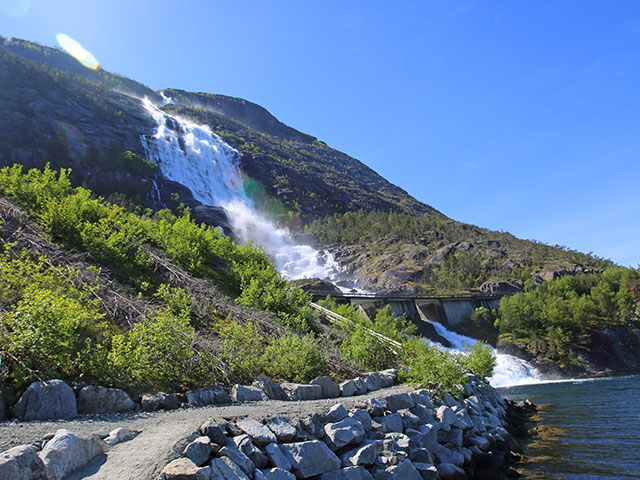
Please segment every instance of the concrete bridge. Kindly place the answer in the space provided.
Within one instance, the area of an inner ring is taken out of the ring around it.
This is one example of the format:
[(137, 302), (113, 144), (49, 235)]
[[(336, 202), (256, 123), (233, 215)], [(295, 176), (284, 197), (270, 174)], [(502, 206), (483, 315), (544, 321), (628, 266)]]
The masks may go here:
[(453, 296), (447, 295), (435, 295), (425, 296), (394, 294), (331, 293), (311, 291), (314, 301), (324, 298), (329, 294), (339, 304), (350, 304), (371, 320), (374, 320), (376, 311), (389, 304), (394, 313), (398, 316), (404, 315), (416, 325), (421, 335), (434, 339), (438, 337), (430, 322), (438, 322), (452, 330), (461, 330), (462, 325), (468, 321), (476, 308), (483, 307), (491, 310), (498, 308), (502, 294), (487, 294), (479, 293), (461, 294)]

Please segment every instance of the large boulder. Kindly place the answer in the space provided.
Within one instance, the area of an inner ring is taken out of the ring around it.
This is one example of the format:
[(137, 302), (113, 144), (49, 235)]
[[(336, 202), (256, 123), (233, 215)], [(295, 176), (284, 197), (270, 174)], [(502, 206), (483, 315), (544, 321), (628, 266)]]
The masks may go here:
[(108, 447), (105, 442), (96, 435), (92, 436), (84, 436), (78, 435), (65, 429), (59, 429), (51, 440), (46, 443), (39, 455), (45, 465), (50, 480), (61, 480), (86, 465), (97, 456), (103, 454)]
[(339, 384), (340, 392), (340, 396), (346, 397), (350, 397), (355, 395), (357, 390), (357, 386), (355, 381), (351, 379), (346, 380)]
[(294, 439), (297, 433), (295, 427), (285, 418), (281, 416), (276, 416), (266, 422), (266, 426), (276, 435), (278, 442), (288, 442)]
[(168, 394), (161, 392), (155, 393), (147, 393), (142, 395), (140, 401), (142, 409), (146, 411), (152, 411), (160, 409), (167, 410), (171, 410), (178, 409), (181, 404), (180, 398), (174, 394)]
[(208, 460), (213, 448), (211, 444), (208, 436), (200, 436), (186, 446), (183, 452), (183, 456), (191, 460), (195, 465), (200, 466), (204, 465)]
[(220, 425), (212, 418), (204, 422), (199, 429), (199, 433), (206, 436), (214, 443), (218, 445), (223, 446), (227, 444), (228, 440), (224, 432), (225, 428), (224, 425)]
[(321, 398), (337, 398), (340, 394), (340, 386), (335, 382), (328, 376), (318, 376), (310, 382), (313, 385), (319, 385), (321, 388)]
[(229, 459), (233, 464), (238, 465), (241, 470), (247, 475), (251, 476), (255, 469), (255, 465), (251, 459), (243, 452), (232, 443), (228, 443), (227, 446), (223, 447), (218, 453), (219, 457), (225, 457)]
[(214, 458), (211, 463), (211, 471), (210, 480), (249, 480), (249, 476), (232, 460), (227, 457), (222, 457), (218, 458)]
[(294, 480), (297, 478), (292, 473), (284, 469), (278, 468), (277, 467), (260, 471), (261, 478), (257, 475), (255, 476), (255, 480)]
[(186, 395), (188, 403), (192, 406), (197, 407), (205, 406), (213, 404), (222, 404), (231, 402), (229, 395), (220, 387), (213, 387), (209, 388), (206, 388), (194, 391), (187, 392)]
[(360, 465), (367, 466), (373, 465), (382, 449), (382, 445), (380, 441), (368, 441), (350, 450), (349, 450), (341, 454), (342, 465), (346, 467), (351, 466), (356, 466)]
[(237, 402), (259, 401), (268, 400), (269, 398), (265, 392), (261, 388), (253, 386), (246, 386), (237, 384), (233, 386), (231, 393), (231, 397), (232, 401)]
[(306, 478), (339, 469), (341, 465), (340, 459), (329, 449), (325, 443), (318, 441), (308, 441), (306, 442), (299, 442), (280, 445), (280, 447), (292, 466), (293, 471), (297, 478)]
[(13, 480), (48, 480), (47, 472), (44, 464), (39, 457), (35, 447), (26, 445), (12, 448), (4, 452), (0, 453), (0, 479)]
[(337, 450), (348, 445), (360, 443), (365, 435), (365, 430), (361, 423), (351, 417), (347, 417), (336, 423), (329, 423), (324, 426), (325, 440), (332, 450)]
[(277, 443), (271, 443), (266, 445), (264, 449), (265, 452), (271, 462), (275, 467), (286, 470), (291, 470), (291, 465), (289, 461), (284, 454)]
[(211, 480), (211, 467), (207, 466), (202, 468), (199, 467), (187, 458), (180, 458), (172, 461), (163, 469), (162, 474), (164, 480)]
[(322, 387), (318, 385), (300, 384), (285, 382), (280, 385), (287, 393), (289, 398), (294, 401), (307, 400), (317, 400), (321, 398), (322, 392)]
[(83, 388), (78, 392), (77, 401), (77, 409), (80, 414), (109, 413), (114, 413), (131, 411), (135, 408), (135, 404), (127, 393), (119, 389), (91, 385)]
[(75, 395), (71, 387), (61, 380), (50, 380), (43, 382), (35, 382), (30, 385), (13, 408), (13, 414), (20, 420), (24, 421), (39, 420), (72, 418), (78, 415)]
[(260, 447), (277, 441), (276, 435), (268, 428), (256, 420), (245, 418), (237, 421), (237, 426), (244, 432), (251, 437), (254, 443)]
[(253, 384), (254, 387), (258, 387), (262, 389), (270, 399), (275, 400), (279, 400), (286, 401), (290, 399), (284, 389), (278, 383), (268, 379), (263, 376), (258, 376), (256, 380)]

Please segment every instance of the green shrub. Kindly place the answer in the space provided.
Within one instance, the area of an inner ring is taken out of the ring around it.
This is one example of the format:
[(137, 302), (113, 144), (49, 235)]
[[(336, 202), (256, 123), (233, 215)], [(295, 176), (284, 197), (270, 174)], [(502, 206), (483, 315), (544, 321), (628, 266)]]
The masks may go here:
[(286, 380), (296, 382), (307, 382), (320, 375), (326, 374), (328, 369), (328, 363), (318, 344), (312, 336), (308, 335), (302, 337), (294, 335), (284, 335), (274, 341), (267, 347), (263, 356), (264, 368), (267, 375), (280, 380)]
[(228, 319), (217, 326), (218, 332), (221, 342), (219, 357), (224, 364), (228, 381), (235, 383), (251, 383), (262, 370), (260, 356), (264, 349), (264, 341), (258, 332), (257, 326), (253, 323), (243, 325), (230, 319)]
[(369, 333), (362, 327), (358, 327), (350, 333), (349, 338), (342, 343), (340, 348), (345, 360), (360, 368), (371, 371), (377, 371), (389, 368), (395, 365), (395, 355), (390, 346), (376, 338)]
[(485, 343), (478, 341), (473, 344), (473, 346), (467, 346), (465, 353), (458, 356), (458, 360), (462, 368), (469, 371), (478, 377), (486, 379), (492, 376), (496, 363), (496, 358), (491, 348)]
[(139, 390), (162, 390), (178, 386), (188, 381), (192, 370), (197, 362), (192, 356), (193, 330), (189, 324), (189, 319), (184, 315), (174, 315), (168, 308), (154, 313), (133, 326), (126, 334), (116, 335), (112, 338), (112, 348), (108, 357), (113, 370), (114, 383), (133, 386)]

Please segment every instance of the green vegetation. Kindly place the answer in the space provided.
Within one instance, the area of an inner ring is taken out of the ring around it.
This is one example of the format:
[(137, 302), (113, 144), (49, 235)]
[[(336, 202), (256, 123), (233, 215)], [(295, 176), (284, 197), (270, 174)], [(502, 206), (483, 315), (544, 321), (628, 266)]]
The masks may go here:
[[(417, 327), (404, 319), (396, 317), (389, 306), (378, 310), (374, 322), (369, 321), (350, 305), (338, 305), (329, 297), (319, 304), (360, 325), (356, 329), (344, 328), (349, 336), (341, 345), (345, 359), (366, 370), (379, 370), (401, 365), (408, 368), (400, 372), (400, 376), (403, 381), (435, 390), (440, 393), (458, 393), (467, 380), (466, 373), (468, 372), (483, 378), (490, 377), (495, 366), (495, 357), (490, 347), (482, 342), (477, 342), (463, 353), (455, 354), (438, 348), (424, 338), (415, 336)], [(364, 327), (371, 329), (387, 337), (402, 343), (402, 347), (393, 351), (389, 345), (366, 333)]]
[[(0, 169), (0, 194), (12, 197), (36, 220), (43, 231), (69, 248), (86, 252), (101, 265), (108, 266), (122, 284), (139, 293), (140, 317), (130, 326), (109, 315), (96, 291), (104, 286), (84, 272), (60, 269), (47, 257), (34, 258), (10, 243), (6, 246), (0, 259), (3, 274), (0, 283), (0, 335), (1, 375), (18, 389), (38, 377), (81, 378), (140, 391), (155, 389), (182, 389), (190, 385), (247, 380), (262, 372), (286, 379), (306, 379), (326, 369), (327, 361), (313, 336), (307, 295), (283, 279), (262, 251), (249, 245), (239, 246), (218, 231), (192, 221), (187, 210), (180, 218), (168, 210), (139, 216), (92, 195), (88, 189), (71, 187), (68, 170), (53, 171), (49, 168), (23, 173), (21, 166)], [(164, 254), (193, 276), (213, 279), (245, 307), (270, 311), (290, 333), (269, 338), (257, 334), (256, 326), (223, 318), (201, 298), (197, 314), (191, 310), (195, 300), (189, 292), (166, 283), (156, 269)], [(205, 341), (196, 333), (195, 325), (209, 328), (210, 341)], [(289, 350), (287, 365), (275, 354)], [(256, 353), (265, 348), (269, 354), (263, 360)], [(290, 358), (293, 353), (302, 355), (297, 364)]]
[(636, 270), (618, 267), (607, 269), (601, 273), (566, 276), (543, 284), (526, 292), (503, 298), (500, 304), (499, 317), (496, 322), (501, 340), (513, 343), (526, 350), (534, 357), (552, 361), (563, 367), (580, 364), (575, 355), (576, 349), (587, 349), (590, 343), (589, 332), (631, 322), (640, 323), (640, 273)]

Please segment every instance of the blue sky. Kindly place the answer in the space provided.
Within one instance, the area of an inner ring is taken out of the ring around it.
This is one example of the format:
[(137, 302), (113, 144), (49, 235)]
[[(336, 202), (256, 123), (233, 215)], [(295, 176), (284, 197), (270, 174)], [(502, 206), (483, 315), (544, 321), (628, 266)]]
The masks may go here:
[(640, 1), (396, 1), (173, 1), (1, 0), (0, 5), (0, 33), (54, 45), (56, 33), (64, 33), (78, 40), (95, 55), (105, 69), (127, 75), (156, 89), (171, 87), (243, 97), (265, 107), (281, 120), (357, 158), (412, 195), (457, 220), (595, 254), (625, 265), (638, 266), (640, 255)]

